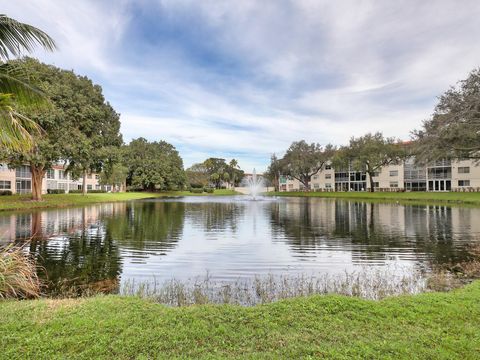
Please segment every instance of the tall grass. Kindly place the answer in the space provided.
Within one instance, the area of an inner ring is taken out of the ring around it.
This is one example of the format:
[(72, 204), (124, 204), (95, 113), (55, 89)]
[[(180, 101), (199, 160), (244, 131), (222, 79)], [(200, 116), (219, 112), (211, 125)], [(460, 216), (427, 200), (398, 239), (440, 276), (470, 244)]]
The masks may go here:
[(12, 245), (8, 245), (0, 249), (0, 299), (16, 298), (21, 299), (36, 298), (40, 296), (41, 292), (41, 283), (37, 275), (37, 269), (34, 260), (24, 252), (22, 247)]
[(120, 295), (148, 298), (160, 303), (172, 306), (183, 306), (203, 304), (233, 304), (247, 306), (251, 306), (273, 302), (282, 299), (319, 294), (338, 294), (361, 297), (368, 299), (380, 299), (395, 295), (418, 293), (427, 290), (427, 282), (425, 276), (417, 271), (403, 274), (399, 276), (397, 270), (372, 270), (364, 269), (360, 271), (333, 275), (308, 276), (304, 274), (292, 275), (277, 275), (257, 276), (251, 280), (245, 279), (232, 282), (219, 282), (211, 279), (208, 274), (203, 278), (197, 278), (192, 281), (181, 281), (173, 279), (165, 282), (152, 281), (136, 283), (132, 281), (125, 282), (120, 289)]

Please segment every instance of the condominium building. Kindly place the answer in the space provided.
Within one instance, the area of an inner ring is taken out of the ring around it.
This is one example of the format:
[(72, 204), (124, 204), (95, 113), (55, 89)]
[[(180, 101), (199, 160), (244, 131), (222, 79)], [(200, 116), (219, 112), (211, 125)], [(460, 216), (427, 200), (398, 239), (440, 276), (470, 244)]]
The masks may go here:
[[(373, 175), (373, 185), (365, 172), (356, 171), (351, 168), (335, 170), (331, 165), (325, 165), (318, 173), (313, 175), (309, 184), (309, 189), (315, 191), (367, 191), (373, 186), (376, 191), (480, 191), (480, 165), (471, 160), (440, 160), (425, 166), (417, 165), (412, 157), (404, 161), (383, 167)], [(280, 191), (301, 191), (306, 190), (304, 185), (297, 180), (286, 176), (280, 176)]]
[[(11, 169), (5, 164), (0, 164), (0, 191), (10, 190), (13, 193), (23, 194), (32, 192), (32, 180), (30, 168), (29, 166), (21, 166), (15, 169)], [(52, 189), (62, 189), (68, 192), (71, 190), (78, 190), (82, 189), (83, 179), (78, 179), (72, 178), (71, 174), (65, 171), (65, 167), (59, 164), (54, 166), (46, 172), (42, 186), (42, 193), (47, 193), (47, 190)], [(99, 174), (91, 173), (87, 175), (86, 184), (88, 190), (98, 190), (103, 189), (109, 191), (111, 190), (109, 186), (102, 187), (99, 182)]]

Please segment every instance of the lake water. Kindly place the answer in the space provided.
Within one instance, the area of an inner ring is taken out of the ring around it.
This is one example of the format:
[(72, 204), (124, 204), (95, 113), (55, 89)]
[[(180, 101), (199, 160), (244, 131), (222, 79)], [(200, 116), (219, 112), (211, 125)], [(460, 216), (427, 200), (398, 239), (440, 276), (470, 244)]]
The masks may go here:
[(52, 290), (60, 283), (88, 284), (112, 281), (117, 285), (129, 281), (159, 281), (172, 279), (189, 280), (209, 274), (212, 279), (227, 282), (270, 274), (304, 274), (308, 275), (335, 274), (367, 268), (394, 268), (401, 272), (416, 269), (430, 269), (433, 265), (458, 261), (465, 258), (467, 245), (480, 242), (480, 208), (446, 206), (442, 205), (406, 205), (312, 198), (268, 198), (258, 201), (251, 201), (245, 196), (231, 197), (190, 197), (146, 200), (31, 212), (4, 213), (0, 215), (0, 242), (15, 241), (19, 244), (27, 238), (34, 238), (25, 250), (34, 255), (42, 269), (40, 275), (50, 281)]

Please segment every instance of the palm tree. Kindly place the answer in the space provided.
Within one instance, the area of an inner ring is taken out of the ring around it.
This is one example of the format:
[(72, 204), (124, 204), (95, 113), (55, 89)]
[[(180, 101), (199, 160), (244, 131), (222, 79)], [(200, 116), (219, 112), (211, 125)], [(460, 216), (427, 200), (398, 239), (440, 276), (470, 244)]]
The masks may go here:
[(233, 188), (235, 188), (236, 176), (236, 171), (239, 167), (238, 165), (238, 161), (236, 159), (232, 159), (229, 164), (232, 170), (232, 180)]
[(28, 77), (17, 68), (6, 62), (11, 58), (17, 58), (24, 54), (33, 52), (36, 47), (40, 46), (49, 51), (53, 51), (56, 47), (54, 40), (43, 31), (30, 25), (19, 22), (0, 13), (0, 147), (13, 150), (28, 150), (33, 144), (32, 134), (37, 134), (41, 131), (38, 125), (33, 121), (15, 111), (15, 105), (19, 104), (26, 105), (38, 105), (44, 102), (42, 93), (28, 84)]

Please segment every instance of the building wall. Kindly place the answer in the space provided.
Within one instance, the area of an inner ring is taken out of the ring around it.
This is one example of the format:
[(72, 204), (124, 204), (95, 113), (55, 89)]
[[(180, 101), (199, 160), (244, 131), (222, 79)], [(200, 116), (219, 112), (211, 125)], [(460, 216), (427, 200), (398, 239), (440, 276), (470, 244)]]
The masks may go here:
[[(413, 159), (408, 159), (403, 163), (390, 165), (383, 167), (373, 179), (375, 189), (382, 191), (398, 191), (425, 190), (429, 182), (437, 180), (443, 182), (442, 191), (480, 191), (480, 165), (471, 160), (445, 161), (440, 161), (425, 167), (415, 165)], [(324, 168), (311, 177), (310, 188), (313, 191), (324, 191), (335, 190), (335, 170), (330, 168)], [(280, 180), (280, 191), (302, 191), (303, 187), (298, 180), (286, 177), (282, 177), (284, 181)], [(352, 181), (348, 186), (344, 186), (344, 190), (357, 191), (367, 191), (371, 185), (367, 175), (364, 187), (361, 183)], [(445, 176), (428, 174), (434, 169), (442, 168), (447, 169)], [(351, 179), (355, 172), (351, 170), (346, 172), (349, 175), (345, 177)], [(429, 191), (436, 191), (435, 187), (430, 186)], [(447, 190), (447, 182), (449, 187)]]
[[(24, 166), (19, 172), (15, 169), (10, 169), (4, 164), (0, 164), (0, 190), (9, 190), (13, 193), (31, 193), (31, 175), (28, 167)], [(82, 183), (82, 179), (72, 179), (70, 174), (65, 174), (64, 166), (60, 165), (54, 165), (53, 168), (46, 173), (42, 185), (42, 193), (47, 193), (47, 189), (64, 189), (67, 193), (71, 190), (76, 190), (81, 189)], [(87, 176), (87, 190), (97, 190), (101, 189), (99, 182), (99, 175), (94, 173)], [(21, 187), (26, 185), (25, 184), (29, 184), (30, 190), (27, 191)], [(6, 188), (2, 189), (3, 185), (7, 184), (10, 183), (10, 189)], [(22, 185), (18, 188), (17, 184)], [(108, 186), (106, 191), (109, 191)]]

